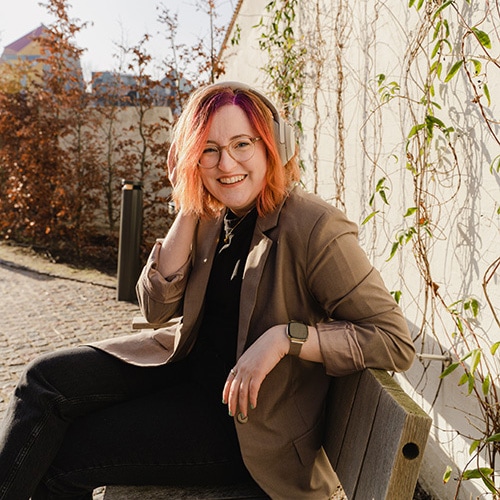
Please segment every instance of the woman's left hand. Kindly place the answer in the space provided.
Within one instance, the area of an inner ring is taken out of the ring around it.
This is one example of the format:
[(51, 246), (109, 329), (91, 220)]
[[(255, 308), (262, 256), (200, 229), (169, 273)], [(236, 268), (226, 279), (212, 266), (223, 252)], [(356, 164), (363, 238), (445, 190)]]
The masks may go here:
[(245, 351), (229, 374), (223, 390), (223, 402), (228, 404), (229, 415), (235, 415), (237, 411), (244, 416), (248, 415), (248, 407), (254, 409), (257, 405), (258, 394), (262, 383), (268, 374), (289, 351), (289, 341), (286, 334), (286, 325), (277, 325), (270, 328), (262, 335)]

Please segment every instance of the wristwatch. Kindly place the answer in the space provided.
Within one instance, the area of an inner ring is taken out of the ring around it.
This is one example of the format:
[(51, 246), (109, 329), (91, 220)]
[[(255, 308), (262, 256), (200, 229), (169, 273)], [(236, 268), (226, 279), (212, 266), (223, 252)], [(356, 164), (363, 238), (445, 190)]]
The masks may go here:
[(289, 354), (294, 356), (298, 356), (301, 350), (302, 346), (306, 341), (308, 337), (308, 326), (303, 323), (295, 321), (290, 321), (287, 325), (286, 333), (290, 340), (290, 345)]

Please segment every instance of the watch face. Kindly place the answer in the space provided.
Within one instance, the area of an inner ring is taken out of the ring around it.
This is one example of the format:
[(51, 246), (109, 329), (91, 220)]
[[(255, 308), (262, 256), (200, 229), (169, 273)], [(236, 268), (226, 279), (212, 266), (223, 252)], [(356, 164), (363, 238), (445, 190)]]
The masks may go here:
[(289, 325), (289, 336), (294, 339), (301, 340), (305, 341), (308, 337), (308, 328), (306, 324), (295, 322), (290, 322)]

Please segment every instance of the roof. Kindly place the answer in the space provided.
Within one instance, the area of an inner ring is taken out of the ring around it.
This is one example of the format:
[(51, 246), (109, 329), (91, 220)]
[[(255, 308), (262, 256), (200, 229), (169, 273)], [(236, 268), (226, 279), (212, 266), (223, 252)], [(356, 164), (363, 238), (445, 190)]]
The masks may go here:
[(16, 53), (20, 51), (33, 41), (33, 39), (38, 37), (42, 35), (46, 28), (43, 24), (38, 27), (5, 47), (4, 52), (12, 54), (12, 53)]

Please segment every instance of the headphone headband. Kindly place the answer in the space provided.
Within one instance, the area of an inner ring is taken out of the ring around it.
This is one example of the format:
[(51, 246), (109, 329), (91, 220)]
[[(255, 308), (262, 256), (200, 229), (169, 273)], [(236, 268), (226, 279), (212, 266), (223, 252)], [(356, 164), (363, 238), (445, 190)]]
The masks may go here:
[(257, 90), (244, 83), (232, 81), (212, 83), (211, 87), (230, 88), (233, 90), (244, 90), (255, 94), (266, 106), (272, 113), (274, 125), (274, 133), (277, 147), (281, 161), (285, 165), (295, 155), (295, 136), (293, 128), (281, 118), (279, 111), (269, 98)]

